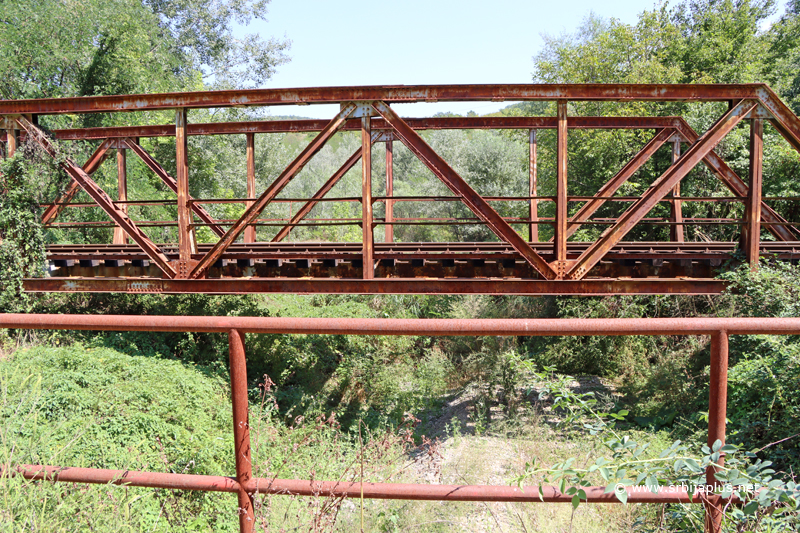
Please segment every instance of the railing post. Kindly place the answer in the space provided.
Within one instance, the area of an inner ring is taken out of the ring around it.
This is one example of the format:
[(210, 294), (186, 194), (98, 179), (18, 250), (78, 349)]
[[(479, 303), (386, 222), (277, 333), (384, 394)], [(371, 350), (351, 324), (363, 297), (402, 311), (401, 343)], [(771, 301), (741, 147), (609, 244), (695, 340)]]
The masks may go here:
[(385, 203), (385, 242), (393, 242), (393, 201), (387, 198), (393, 197), (393, 140), (387, 140), (385, 144), (386, 150), (386, 193), (387, 199)]
[[(709, 449), (718, 439), (724, 446), (726, 429), (727, 387), (728, 363), (728, 334), (725, 330), (716, 332), (711, 335), (711, 345), (708, 432), (708, 443)], [(717, 495), (710, 495), (705, 505), (705, 532), (710, 533), (719, 533), (721, 529), (723, 503)], [(715, 473), (718, 469), (714, 466), (708, 466), (706, 472), (706, 486), (713, 486), (717, 484)], [(717, 465), (722, 466), (724, 462), (724, 456), (722, 453)]]
[[(529, 132), (529, 197), (537, 196), (537, 130), (531, 129)], [(531, 198), (529, 201), (529, 242), (539, 242), (538, 221), (538, 200)]]
[[(254, 133), (246, 133), (246, 155), (247, 177), (246, 191), (247, 197), (252, 199), (256, 197), (255, 184), (255, 172), (254, 149)], [(250, 243), (256, 242), (256, 227), (252, 225), (248, 225), (244, 233), (244, 243)], [(246, 204), (246, 208), (249, 208), (254, 202), (249, 200)]]
[[(127, 202), (127, 172), (126, 149), (120, 147), (121, 141), (117, 141), (117, 160), (118, 182), (118, 200), (121, 202)], [(114, 230), (113, 239), (113, 244), (128, 244), (128, 236), (120, 226), (116, 225)], [(124, 213), (128, 214), (128, 207), (126, 203), (123, 203), (118, 206)]]
[(362, 256), (363, 268), (363, 279), (374, 279), (373, 249), (374, 244), (373, 237), (373, 217), (371, 171), (371, 166), (372, 162), (371, 157), (371, 116), (363, 116), (362, 121), (362, 224), (363, 248)]
[(236, 479), (239, 484), (238, 497), (240, 532), (245, 533), (252, 533), (254, 525), (254, 508), (252, 496), (246, 492), (246, 488), (253, 476), (252, 471), (251, 448), (249, 428), (249, 416), (247, 386), (247, 377), (244, 342), (244, 334), (235, 329), (231, 329), (228, 334), (229, 338), (229, 351), (233, 421)]

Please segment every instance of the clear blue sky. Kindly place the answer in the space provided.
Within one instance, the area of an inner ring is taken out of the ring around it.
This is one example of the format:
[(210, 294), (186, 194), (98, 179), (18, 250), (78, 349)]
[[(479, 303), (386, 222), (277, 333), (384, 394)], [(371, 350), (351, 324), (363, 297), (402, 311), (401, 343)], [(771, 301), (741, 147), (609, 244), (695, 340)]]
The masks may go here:
[[(256, 21), (242, 31), (292, 39), (290, 63), (280, 66), (267, 88), (355, 85), (506, 83), (531, 83), (532, 57), (543, 48), (541, 34), (558, 35), (564, 32), (573, 32), (592, 9), (599, 16), (634, 24), (639, 13), (654, 7), (654, 0), (620, 0), (613, 2), (598, 2), (591, 0), (500, 0), (478, 2), (474, 0), (408, 0), (399, 2), (355, 0), (272, 0), (266, 22)], [(480, 114), (492, 112), (510, 103), (464, 103), (409, 104), (396, 107), (405, 116), (428, 116), (437, 112), (450, 111), (462, 114), (472, 110)], [(293, 114), (317, 118), (330, 118), (339, 110), (334, 106), (308, 106), (299, 108), (273, 108), (273, 114)]]

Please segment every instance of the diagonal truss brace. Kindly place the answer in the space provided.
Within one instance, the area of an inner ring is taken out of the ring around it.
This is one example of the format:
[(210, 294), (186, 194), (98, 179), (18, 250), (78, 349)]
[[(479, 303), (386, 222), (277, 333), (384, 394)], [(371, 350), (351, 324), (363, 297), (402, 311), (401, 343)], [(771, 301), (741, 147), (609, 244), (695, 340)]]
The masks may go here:
[(681, 158), (656, 180), (644, 195), (619, 217), (616, 224), (606, 230), (599, 239), (583, 252), (567, 274), (569, 279), (578, 280), (583, 278), (606, 254), (614, 246), (660, 201), (688, 174), (690, 170), (710, 153), (713, 149), (758, 103), (753, 100), (741, 100), (726, 113), (703, 135), (693, 144)]
[(492, 231), (502, 240), (510, 245), (546, 279), (555, 279), (557, 275), (552, 268), (477, 192), (473, 190), (459, 174), (451, 167), (404, 121), (385, 103), (381, 101), (371, 103), (375, 109), (388, 123), (407, 147), (446, 185), (464, 202), (467, 207), (489, 226)]
[[(743, 198), (748, 198), (749, 185), (715, 152), (711, 151), (703, 161), (709, 170), (716, 175), (731, 192)], [(784, 224), (788, 221), (762, 200), (761, 205), (761, 218), (767, 224), (765, 228), (781, 241), (792, 241), (797, 240), (789, 228)], [(696, 142), (699, 136), (690, 125), (681, 119), (676, 130), (688, 143), (692, 144)], [(779, 225), (771, 225), (776, 223)]]
[[(133, 221), (124, 211), (114, 204), (113, 200), (94, 182), (84, 170), (66, 157), (60, 164), (63, 168), (89, 195), (140, 247), (163, 272), (170, 278), (174, 278), (176, 274), (167, 257)], [(56, 157), (58, 152), (43, 132), (23, 117), (18, 117), (15, 121), (52, 157)]]
[[(125, 138), (122, 142), (136, 154), (173, 192), (177, 193), (177, 182), (141, 145), (131, 138)], [(191, 197), (188, 198), (192, 210), (204, 223), (208, 224), (210, 229), (219, 236), (223, 236), (225, 232), (220, 226), (216, 224), (212, 216), (200, 205), (193, 202)]]
[[(345, 162), (320, 188), (307, 203), (303, 205), (291, 219), (289, 223), (280, 230), (272, 240), (272, 242), (279, 242), (285, 238), (290, 232), (293, 227), (301, 220), (315, 207), (319, 200), (325, 196), (340, 180), (362, 157), (363, 150), (360, 146)], [(373, 132), (371, 138), (372, 145), (376, 142), (383, 136), (383, 132)]]
[[(73, 177), (70, 181), (66, 189), (58, 198), (54, 203), (45, 210), (42, 216), (42, 224), (46, 225), (58, 216), (81, 188), (77, 181)], [(109, 139), (105, 139), (98, 147), (92, 155), (83, 166), (83, 170), (87, 175), (91, 175), (97, 170), (107, 157), (108, 150), (115, 145), (115, 140)]]
[(567, 237), (572, 236), (580, 227), (582, 223), (586, 221), (606, 202), (605, 198), (613, 196), (620, 187), (638, 171), (673, 134), (674, 130), (670, 128), (666, 128), (659, 131), (625, 166), (610, 180), (600, 188), (593, 199), (585, 203), (569, 222)]
[[(613, 195), (624, 182), (631, 177), (664, 142), (663, 140), (656, 146), (651, 146), (662, 133), (659, 133), (613, 178), (598, 191), (595, 197), (608, 197)], [(748, 186), (727, 164), (716, 152), (711, 151), (702, 161), (734, 194), (746, 198), (748, 194)], [(768, 225), (767, 228), (774, 236), (782, 241), (794, 241), (795, 237), (784, 223), (788, 222), (762, 200), (761, 207), (763, 220), (768, 223), (776, 223), (780, 225)], [(580, 226), (585, 221), (604, 204), (606, 200), (596, 198), (586, 203), (576, 214), (569, 223), (568, 237), (572, 235)], [(668, 128), (661, 131), (674, 131), (686, 142), (693, 144), (700, 136), (681, 118), (675, 129)], [(640, 164), (634, 164), (638, 159)], [(645, 156), (648, 151), (652, 152)]]
[(243, 233), (246, 227), (253, 222), (266, 207), (280, 192), (302, 169), (308, 162), (345, 123), (347, 119), (358, 106), (354, 103), (347, 103), (341, 105), (341, 110), (322, 130), (309, 144), (284, 170), (276, 179), (230, 228), (212, 248), (201, 259), (189, 275), (189, 279), (196, 279), (204, 276), (208, 268), (216, 262), (230, 245)]

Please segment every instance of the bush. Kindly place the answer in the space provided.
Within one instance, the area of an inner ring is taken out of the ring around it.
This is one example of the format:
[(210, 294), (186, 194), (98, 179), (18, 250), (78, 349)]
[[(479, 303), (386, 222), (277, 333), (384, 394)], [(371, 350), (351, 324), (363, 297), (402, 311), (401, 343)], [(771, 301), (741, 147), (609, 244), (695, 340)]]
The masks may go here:
[[(146, 470), (229, 476), (234, 471), (230, 405), (223, 382), (176, 361), (129, 356), (107, 348), (83, 348), (77, 345), (59, 348), (36, 348), (17, 352), (13, 358), (0, 362), (0, 451), (2, 464), (47, 464), (116, 469)], [(199, 530), (234, 530), (238, 520), (228, 495), (100, 486), (88, 488), (69, 484), (40, 484), (3, 477), (4, 509), (0, 522), (39, 524), (46, 520), (48, 525), (35, 527), (54, 531), (53, 524), (69, 524), (69, 529), (128, 523), (133, 529), (187, 531), (205, 523)]]

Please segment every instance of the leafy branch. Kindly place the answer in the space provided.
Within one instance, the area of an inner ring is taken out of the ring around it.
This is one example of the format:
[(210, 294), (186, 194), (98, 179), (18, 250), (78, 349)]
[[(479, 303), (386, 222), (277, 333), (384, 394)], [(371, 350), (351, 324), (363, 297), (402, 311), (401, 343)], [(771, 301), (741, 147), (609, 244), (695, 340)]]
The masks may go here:
[[(787, 524), (799, 524), (798, 513), (800, 509), (800, 486), (793, 481), (780, 479), (771, 467), (772, 463), (758, 458), (754, 452), (743, 451), (737, 446), (716, 441), (710, 448), (704, 445), (696, 447), (685, 444), (678, 440), (656, 457), (648, 455), (649, 444), (638, 442), (629, 436), (618, 433), (614, 426), (626, 418), (628, 411), (602, 412), (597, 410), (598, 401), (593, 392), (577, 393), (570, 389), (571, 376), (556, 376), (551, 367), (544, 367), (544, 371), (532, 373), (539, 384), (539, 401), (551, 400), (553, 408), (565, 414), (558, 425), (602, 438), (608, 456), (600, 456), (589, 466), (579, 467), (574, 457), (550, 466), (540, 464), (536, 459), (526, 464), (523, 472), (512, 481), (521, 487), (525, 484), (538, 484), (540, 497), (544, 498), (543, 485), (557, 485), (560, 492), (571, 496), (574, 509), (587, 499), (586, 488), (592, 486), (599, 476), (606, 483), (605, 494), (613, 493), (621, 503), (628, 503), (628, 487), (642, 485), (657, 494), (661, 486), (685, 486), (690, 495), (701, 493), (718, 495), (726, 499), (739, 499), (744, 505), (732, 508), (729, 514), (737, 523), (757, 519), (767, 513)], [(705, 484), (704, 477), (709, 468), (714, 468), (716, 482), (712, 487)], [(723, 457), (724, 465), (718, 464)]]

